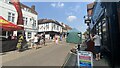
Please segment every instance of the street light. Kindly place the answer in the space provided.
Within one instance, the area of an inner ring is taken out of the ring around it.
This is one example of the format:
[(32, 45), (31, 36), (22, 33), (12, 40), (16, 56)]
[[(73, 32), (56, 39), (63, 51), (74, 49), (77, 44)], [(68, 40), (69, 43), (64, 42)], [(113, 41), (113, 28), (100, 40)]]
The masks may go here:
[(85, 17), (84, 15), (85, 23), (86, 25), (87, 23), (89, 34), (89, 38), (90, 36), (90, 26), (91, 20), (91, 16), (86, 15)]
[(81, 41), (80, 43), (81, 33), (78, 33), (79, 40), (77, 50), (78, 48), (78, 52), (80, 49), (80, 45)]

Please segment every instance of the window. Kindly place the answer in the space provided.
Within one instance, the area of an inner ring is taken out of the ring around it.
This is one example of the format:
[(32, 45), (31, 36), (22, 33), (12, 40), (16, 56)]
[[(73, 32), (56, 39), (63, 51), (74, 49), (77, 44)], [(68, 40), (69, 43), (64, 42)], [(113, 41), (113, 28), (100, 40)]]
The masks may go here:
[(53, 29), (55, 29), (55, 24), (53, 24)]
[(54, 28), (53, 23), (50, 24), (52, 24), (52, 32)]
[(23, 21), (25, 24), (25, 17), (23, 17)]
[(49, 23), (46, 24), (46, 29), (49, 29)]
[(31, 32), (28, 32), (28, 38), (31, 38)]
[(27, 25), (27, 22), (28, 18), (26, 18), (25, 25)]
[(15, 14), (12, 14), (12, 22), (14, 22), (15, 18)]
[(59, 30), (59, 26), (57, 24), (57, 30)]
[(35, 29), (36, 29), (36, 20), (32, 19), (31, 18), (32, 24), (32, 28)]
[(8, 21), (11, 21), (11, 14), (12, 13), (8, 12)]
[(8, 21), (13, 22), (14, 22), (15, 18), (15, 14), (10, 12), (8, 12)]
[(27, 25), (28, 19), (29, 18), (23, 17), (23, 22), (24, 20), (25, 25)]
[(34, 20), (34, 26), (36, 26), (36, 20)]
[(30, 20), (31, 21), (32, 21), (31, 17)]

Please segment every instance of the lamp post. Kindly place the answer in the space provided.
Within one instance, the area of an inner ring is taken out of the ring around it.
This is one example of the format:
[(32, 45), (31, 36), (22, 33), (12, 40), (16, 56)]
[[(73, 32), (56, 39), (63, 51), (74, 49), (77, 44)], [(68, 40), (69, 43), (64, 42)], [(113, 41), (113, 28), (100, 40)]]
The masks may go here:
[(78, 49), (79, 52), (81, 46), (80, 45), (81, 41), (80, 43), (81, 33), (78, 33), (79, 40), (77, 49)]
[(89, 33), (89, 39), (90, 37), (90, 26), (91, 20), (91, 16), (86, 15), (85, 17), (84, 15), (85, 24), (87, 24)]

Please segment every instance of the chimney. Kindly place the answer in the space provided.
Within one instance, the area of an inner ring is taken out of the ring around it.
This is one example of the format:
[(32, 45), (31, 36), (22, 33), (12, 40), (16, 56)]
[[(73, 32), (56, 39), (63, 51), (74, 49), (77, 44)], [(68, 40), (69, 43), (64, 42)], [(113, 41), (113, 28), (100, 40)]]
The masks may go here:
[(33, 5), (32, 4), (31, 9), (35, 10), (35, 5)]

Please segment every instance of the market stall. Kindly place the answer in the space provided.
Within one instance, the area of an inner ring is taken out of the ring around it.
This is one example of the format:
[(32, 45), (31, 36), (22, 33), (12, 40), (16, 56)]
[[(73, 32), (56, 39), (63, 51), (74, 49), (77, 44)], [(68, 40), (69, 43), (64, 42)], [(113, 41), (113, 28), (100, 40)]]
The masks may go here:
[[(1, 51), (0, 52), (3, 52), (12, 50), (16, 49), (17, 41), (17, 39), (9, 39), (8, 40), (9, 36), (7, 36), (8, 32), (22, 30), (24, 30), (24, 28), (20, 26), (16, 25), (11, 22), (8, 21), (1, 16), (0, 17), (0, 27), (1, 33), (0, 38), (0, 42), (2, 42), (2, 45), (0, 45)], [(5, 32), (6, 36), (5, 36), (1, 35), (4, 33), (3, 32)]]

